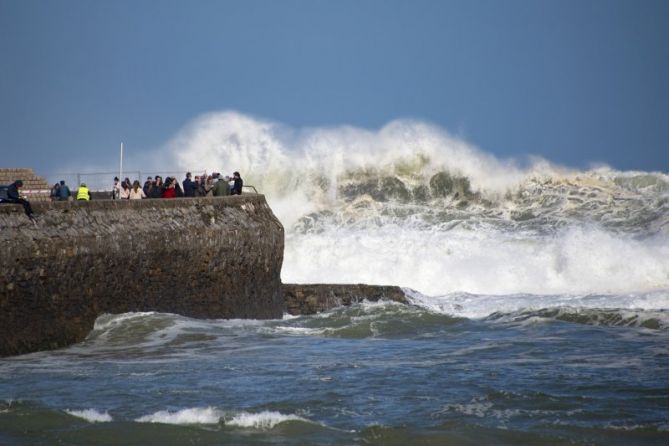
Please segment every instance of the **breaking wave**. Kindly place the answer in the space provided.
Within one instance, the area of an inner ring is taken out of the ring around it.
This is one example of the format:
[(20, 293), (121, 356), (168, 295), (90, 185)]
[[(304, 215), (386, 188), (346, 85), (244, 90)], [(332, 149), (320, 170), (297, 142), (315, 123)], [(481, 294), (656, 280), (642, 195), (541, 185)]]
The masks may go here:
[(225, 411), (212, 407), (200, 408), (196, 407), (194, 408), (188, 408), (172, 412), (168, 411), (159, 411), (152, 414), (139, 417), (134, 421), (142, 423), (155, 423), (179, 425), (203, 425), (222, 424), (229, 426), (261, 430), (265, 430), (272, 429), (280, 423), (291, 421), (309, 422), (310, 421), (293, 414), (285, 414), (275, 411), (263, 411), (256, 413), (243, 411), (226, 413)]
[(233, 112), (211, 113), (195, 120), (166, 145), (176, 163), (169, 168), (183, 170), (203, 164), (226, 174), (236, 169), (267, 198), (287, 230), (283, 277), (284, 282), (358, 282), (407, 286), (430, 295), (463, 292), (487, 294), (533, 293), (538, 294), (624, 293), (669, 288), (669, 175), (657, 172), (622, 172), (604, 167), (583, 171), (566, 168), (535, 157), (524, 161), (497, 159), (436, 126), (412, 120), (396, 120), (376, 131), (345, 126), (326, 128), (297, 129)]
[(288, 415), (273, 411), (261, 411), (263, 412), (255, 413), (243, 412), (236, 414), (229, 419), (225, 421), (225, 425), (247, 428), (262, 429), (260, 430), (271, 429), (281, 423), (289, 421), (296, 421), (309, 422), (305, 419), (296, 415)]
[(212, 407), (204, 408), (188, 408), (172, 412), (168, 411), (160, 411), (137, 418), (135, 421), (142, 423), (156, 423), (182, 425), (197, 424), (218, 424), (220, 420), (224, 415), (224, 412)]

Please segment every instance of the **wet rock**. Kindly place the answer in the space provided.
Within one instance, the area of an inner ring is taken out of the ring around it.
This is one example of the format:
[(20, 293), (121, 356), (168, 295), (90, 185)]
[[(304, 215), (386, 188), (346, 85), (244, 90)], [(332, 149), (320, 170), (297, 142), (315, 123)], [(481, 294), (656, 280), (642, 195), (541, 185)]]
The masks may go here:
[(384, 299), (406, 304), (408, 303), (406, 296), (400, 287), (394, 286), (376, 286), (360, 284), (284, 284), (283, 289), (286, 312), (293, 315), (309, 315), (328, 310), (340, 306), (347, 306), (364, 301), (376, 301)]

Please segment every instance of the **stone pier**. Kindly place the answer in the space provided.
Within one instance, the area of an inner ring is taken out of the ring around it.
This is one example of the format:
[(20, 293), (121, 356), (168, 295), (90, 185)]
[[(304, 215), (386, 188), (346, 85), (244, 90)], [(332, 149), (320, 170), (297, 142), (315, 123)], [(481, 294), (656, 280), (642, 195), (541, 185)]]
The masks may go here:
[(61, 347), (83, 340), (93, 327), (96, 318), (99, 314), (144, 311), (170, 312), (196, 318), (280, 318), (285, 310), (280, 278), (284, 244), (284, 230), (261, 194), (225, 197), (142, 200), (105, 200), (85, 202), (37, 202), (33, 207), (38, 216), (37, 226), (28, 220), (20, 205), (0, 204), (0, 357)]

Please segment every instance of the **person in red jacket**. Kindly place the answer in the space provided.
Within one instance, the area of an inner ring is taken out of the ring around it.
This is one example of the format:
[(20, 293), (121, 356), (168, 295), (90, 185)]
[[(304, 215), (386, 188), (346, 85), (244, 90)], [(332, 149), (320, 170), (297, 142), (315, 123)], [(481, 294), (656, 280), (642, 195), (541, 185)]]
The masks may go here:
[(165, 188), (162, 194), (162, 198), (176, 198), (175, 182), (176, 180), (171, 178), (169, 183)]

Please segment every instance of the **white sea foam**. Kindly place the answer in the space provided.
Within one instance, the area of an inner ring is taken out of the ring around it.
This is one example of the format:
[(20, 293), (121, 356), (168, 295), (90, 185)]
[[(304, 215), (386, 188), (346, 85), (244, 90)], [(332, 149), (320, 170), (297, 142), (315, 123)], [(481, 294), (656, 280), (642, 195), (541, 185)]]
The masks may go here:
[(332, 332), (332, 329), (320, 328), (294, 327), (292, 326), (277, 326), (273, 328), (266, 328), (263, 330), (272, 333), (277, 333), (289, 335), (306, 336), (315, 336), (322, 335), (326, 333)]
[[(616, 310), (622, 325), (639, 325), (646, 319), (653, 318), (665, 327), (669, 326), (669, 314), (665, 311), (659, 311), (669, 308), (669, 289), (637, 294), (597, 295), (482, 295), (463, 293), (455, 293), (439, 296), (426, 296), (419, 293), (406, 290), (412, 303), (434, 312), (469, 318), (483, 318), (495, 313), (505, 314), (512, 318), (516, 317), (521, 310), (527, 314), (533, 311), (555, 308), (560, 309), (562, 314), (568, 313), (577, 315), (592, 310)], [(592, 323), (596, 324), (599, 320), (606, 321), (606, 314), (592, 316)], [(645, 312), (639, 321), (639, 311)], [(554, 316), (561, 316), (560, 312)]]
[(135, 421), (142, 423), (156, 423), (180, 425), (204, 424), (218, 424), (223, 420), (226, 425), (246, 428), (261, 429), (270, 429), (283, 422), (299, 420), (300, 421), (309, 421), (301, 417), (290, 414), (286, 415), (275, 411), (264, 411), (256, 413), (245, 412), (227, 413), (219, 409), (211, 407), (200, 407), (188, 408), (176, 411), (160, 411), (137, 418)]
[(241, 412), (233, 416), (228, 420), (224, 421), (226, 425), (246, 428), (261, 429), (261, 430), (274, 428), (277, 424), (289, 421), (309, 421), (299, 416), (290, 414), (286, 415), (275, 411), (263, 411), (258, 413)]
[(155, 314), (154, 312), (129, 312), (131, 313), (113, 314), (103, 314), (97, 318), (94, 324), (94, 330), (103, 331), (119, 326), (129, 321), (142, 319)]
[(199, 408), (196, 407), (179, 410), (174, 412), (166, 411), (159, 411), (152, 414), (139, 417), (135, 421), (143, 423), (156, 423), (182, 425), (195, 424), (218, 424), (220, 420), (224, 415), (223, 412), (213, 407)]
[(494, 294), (532, 293), (536, 294), (621, 293), (669, 288), (669, 237), (660, 236), (642, 241), (628, 236), (611, 234), (597, 229), (571, 228), (546, 237), (527, 237), (499, 232), (447, 231), (425, 231), (402, 227), (381, 227), (362, 230), (340, 229), (291, 236), (287, 238), (282, 277), (284, 282), (361, 283), (397, 285), (413, 288), (431, 296), (455, 292)]
[(107, 412), (101, 412), (95, 409), (73, 410), (67, 409), (65, 412), (75, 417), (80, 418), (92, 423), (105, 422), (109, 422), (113, 421), (112, 416)]

